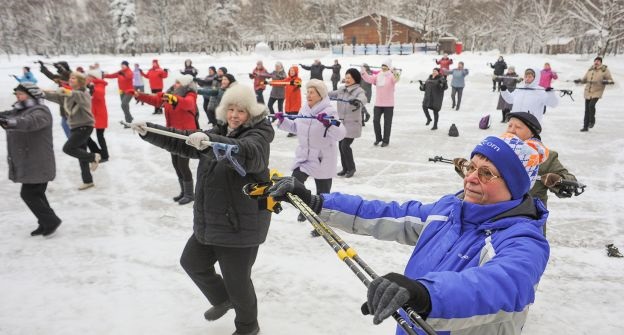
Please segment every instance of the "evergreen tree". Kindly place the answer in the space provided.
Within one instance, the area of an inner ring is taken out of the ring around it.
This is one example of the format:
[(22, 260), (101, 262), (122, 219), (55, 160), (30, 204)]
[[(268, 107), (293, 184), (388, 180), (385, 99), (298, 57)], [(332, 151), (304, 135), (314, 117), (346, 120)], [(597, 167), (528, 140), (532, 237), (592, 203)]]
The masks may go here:
[(117, 39), (117, 52), (127, 51), (129, 50), (134, 56), (135, 50), (134, 46), (136, 37), (138, 32), (136, 26), (136, 13), (134, 0), (113, 0), (110, 5), (110, 14), (112, 15), (113, 25), (116, 31)]

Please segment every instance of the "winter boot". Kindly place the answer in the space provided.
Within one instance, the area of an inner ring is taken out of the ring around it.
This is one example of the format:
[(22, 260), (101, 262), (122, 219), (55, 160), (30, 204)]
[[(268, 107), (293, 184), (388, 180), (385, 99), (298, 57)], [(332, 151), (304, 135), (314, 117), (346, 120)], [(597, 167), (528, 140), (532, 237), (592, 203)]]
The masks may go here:
[(233, 333), (232, 335), (255, 335), (259, 334), (260, 329), (259, 326), (249, 332), (247, 332), (243, 333), (238, 331), (238, 330)]
[(57, 229), (61, 224), (61, 223), (60, 219), (59, 221), (55, 223), (48, 227), (43, 228), (41, 235), (45, 237), (52, 235)]
[(172, 198), (176, 202), (180, 201), (180, 199), (182, 199), (184, 195), (184, 191), (183, 180), (181, 179), (177, 179), (179, 180), (180, 190), (181, 188), (180, 194)]
[(226, 314), (228, 310), (232, 309), (233, 307), (232, 303), (228, 300), (220, 304), (214, 306), (207, 310), (204, 314), (205, 319), (209, 321), (214, 321), (220, 319), (222, 316)]
[(614, 246), (614, 244), (610, 244), (606, 245), (607, 249), (607, 253), (609, 257), (613, 257), (620, 258), (624, 257), (620, 252), (617, 247)]
[(183, 187), (184, 193), (183, 197), (177, 202), (181, 205), (187, 204), (193, 201), (194, 201), (194, 185), (192, 180), (190, 181), (183, 181)]
[(31, 236), (35, 236), (42, 235), (44, 231), (44, 228), (40, 225), (38, 228), (30, 233)]

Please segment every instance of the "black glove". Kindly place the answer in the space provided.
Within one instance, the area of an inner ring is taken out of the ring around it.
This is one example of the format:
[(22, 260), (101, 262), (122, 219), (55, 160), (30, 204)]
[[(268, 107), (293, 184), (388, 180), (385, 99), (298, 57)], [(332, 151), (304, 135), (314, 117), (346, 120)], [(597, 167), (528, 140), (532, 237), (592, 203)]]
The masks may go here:
[(580, 79), (576, 79), (572, 81), (576, 84), (578, 84), (582, 82), (582, 80)]
[(1, 117), (0, 118), (0, 126), (5, 129), (15, 128), (17, 124), (17, 121), (14, 119), (9, 119)]
[(549, 92), (553, 90), (553, 88), (552, 87), (548, 87), (544, 89), (546, 92)]
[(41, 67), (44, 67), (44, 63), (40, 60), (36, 62), (39, 63)]
[(603, 81), (602, 79), (602, 84), (605, 85), (612, 84), (612, 82), (608, 80), (604, 79)]
[(318, 214), (322, 208), (323, 199), (317, 195), (312, 195), (311, 191), (305, 188), (305, 185), (294, 177), (288, 176), (289, 177), (284, 177), (276, 181), (267, 191), (274, 200), (279, 201), (285, 201), (291, 203), (289, 198), (285, 195), (289, 193), (296, 195), (312, 209)]
[(162, 69), (166, 72), (170, 71), (166, 68)]
[(507, 90), (507, 86), (503, 85), (500, 86), (500, 91), (506, 91)]
[(291, 80), (290, 83), (290, 85), (294, 86), (295, 84), (295, 80)]
[(374, 314), (373, 323), (378, 324), (390, 316), (400, 308), (405, 305), (412, 307), (416, 313), (428, 315), (431, 310), (431, 300), (429, 292), (425, 286), (419, 282), (397, 273), (389, 273), (372, 281), (368, 287), (367, 298), (367, 302), (362, 305), (361, 312), (365, 315)]
[(356, 106), (356, 108), (359, 104), (360, 106), (360, 104), (359, 100), (355, 99), (350, 99), (349, 102), (349, 104), (353, 105), (351, 106)]

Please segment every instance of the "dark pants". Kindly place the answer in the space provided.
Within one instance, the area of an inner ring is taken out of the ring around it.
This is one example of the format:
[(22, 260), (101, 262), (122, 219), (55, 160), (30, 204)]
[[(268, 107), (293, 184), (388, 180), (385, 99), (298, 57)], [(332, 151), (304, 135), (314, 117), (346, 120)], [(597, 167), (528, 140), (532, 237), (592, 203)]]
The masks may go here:
[(283, 112), (283, 109), (284, 99), (280, 99), (271, 97), (270, 98), (268, 102), (268, 106), (270, 113), (270, 114), (274, 114), (273, 104), (277, 101), (278, 109), (279, 112)]
[(120, 94), (121, 103), (121, 107), (123, 111), (125, 120), (127, 123), (131, 123), (133, 120), (133, 118), (130, 112), (130, 109), (129, 104), (133, 97), (134, 96), (127, 94), (124, 93)]
[(338, 89), (337, 87), (338, 87), (339, 80), (332, 80), (332, 86), (334, 91)]
[(595, 123), (595, 115), (596, 111), (595, 107), (597, 102), (599, 98), (593, 98), (591, 99), (586, 99), (585, 102), (585, 106), (584, 119), (583, 128), (587, 129), (588, 128), (592, 128)]
[[(373, 121), (375, 137), (377, 142), (381, 141), (385, 143), (389, 144), (389, 142), (391, 131), (393, 115), (393, 111), (394, 107), (383, 107), (375, 106), (374, 109)], [(384, 126), (383, 137), (381, 130), (381, 123), (380, 123), (382, 114), (384, 117)]]
[(190, 182), (188, 181), (192, 181), (192, 174), (189, 165), (189, 159), (175, 154), (171, 154), (171, 161), (179, 180)]
[[(451, 97), (452, 99), (452, 106), (459, 110), (461, 102), (463, 90), (463, 87), (452, 87)], [(456, 94), (457, 96), (457, 102), (456, 99)]]
[(47, 198), (45, 194), (48, 182), (44, 183), (36, 184), (22, 184), (20, 195), (23, 200), (37, 219), (40, 226), (45, 229), (53, 227), (57, 225), (61, 222), (49, 205)]
[(434, 127), (437, 127), (439, 116), (439, 109), (435, 109), (430, 107), (427, 107), (423, 106), (423, 110), (426, 117), (429, 122), (431, 119), (431, 117), (428, 110), (430, 109), (433, 111), (434, 119), (433, 117), (434, 123)]
[(96, 129), (97, 143), (89, 137), (87, 145), (89, 149), (92, 153), (100, 153), (102, 159), (107, 160), (109, 159), (109, 154), (107, 149), (107, 145), (104, 136), (105, 129)]
[(263, 89), (261, 90), (255, 90), (256, 95), (256, 99), (258, 103), (264, 104), (264, 100), (263, 93), (264, 90)]
[(351, 146), (354, 140), (353, 138), (345, 138), (339, 142), (339, 149), (341, 158), (341, 162), (343, 170), (346, 171), (356, 170), (355, 164), (353, 156), (353, 152)]
[[(316, 192), (317, 194), (326, 193), (330, 193), (332, 184), (332, 180), (331, 178), (327, 179), (316, 179), (315, 177), (316, 188)], [(303, 183), (305, 183), (305, 182), (309, 176), (298, 168), (295, 168), (297, 169), (293, 170), (292, 176), (296, 178), (298, 180)]]
[(93, 127), (88, 127), (79, 127), (71, 129), (70, 136), (63, 147), (63, 152), (79, 160), (82, 178), (83, 183), (92, 183), (93, 181), (89, 167), (89, 163), (95, 161), (95, 153), (89, 153), (86, 149)]
[(500, 87), (502, 84), (502, 79), (493, 79), (493, 91), (497, 89), (497, 85), (498, 87), (498, 91), (500, 91)]
[(214, 104), (209, 103), (213, 97), (208, 97), (204, 96), (203, 104), (203, 108), (205, 112), (208, 119), (208, 121), (211, 125), (215, 126), (217, 125), (217, 121), (215, 111), (216, 113)]
[(510, 109), (502, 109), (502, 121), (500, 122), (506, 122), (507, 115), (510, 113)]
[[(235, 322), (236, 330), (240, 333), (248, 333), (258, 327), (257, 314), (257, 300), (254, 287), (251, 278), (251, 271), (256, 258), (259, 247), (224, 247), (200, 244), (193, 235), (189, 239), (183, 251), (180, 261), (181, 265), (203, 294), (213, 306), (221, 304), (229, 300), (232, 304), (236, 313)], [(217, 261), (222, 275), (217, 274), (214, 266)]]
[[(162, 114), (162, 107), (155, 107), (153, 114)], [(162, 92), (162, 89), (151, 89), (151, 93), (154, 94), (161, 92)]]

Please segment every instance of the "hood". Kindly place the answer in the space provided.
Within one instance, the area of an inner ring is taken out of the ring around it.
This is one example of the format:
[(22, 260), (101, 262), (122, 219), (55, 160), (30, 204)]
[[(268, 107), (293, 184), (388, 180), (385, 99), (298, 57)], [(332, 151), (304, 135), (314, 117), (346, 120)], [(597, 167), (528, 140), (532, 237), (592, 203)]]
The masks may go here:
[[(286, 74), (289, 75), (289, 78), (298, 77), (299, 70), (298, 66), (294, 65), (289, 68), (289, 72)], [(294, 76), (290, 76), (290, 70), (294, 70), (295, 74)]]
[(527, 85), (526, 81), (523, 81), (524, 86), (522, 87), (529, 88), (538, 88), (541, 76), (541, 71), (535, 71), (535, 69), (531, 69), (535, 72), (535, 77), (532, 83), (528, 84)]

